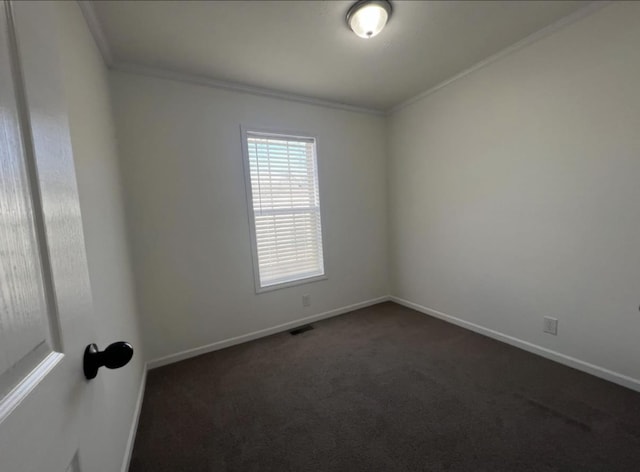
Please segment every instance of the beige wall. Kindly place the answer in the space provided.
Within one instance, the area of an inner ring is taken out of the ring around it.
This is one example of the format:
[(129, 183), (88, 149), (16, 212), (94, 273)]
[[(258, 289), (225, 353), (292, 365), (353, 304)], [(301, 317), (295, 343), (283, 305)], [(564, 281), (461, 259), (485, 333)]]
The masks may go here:
[(80, 201), (96, 323), (96, 342), (102, 348), (114, 341), (123, 340), (131, 342), (135, 350), (134, 358), (128, 365), (116, 371), (104, 371), (93, 381), (96, 385), (90, 424), (93, 428), (85, 432), (81, 446), (83, 470), (107, 472), (121, 470), (143, 373), (144, 357), (137, 320), (133, 284), (125, 233), (125, 222), (114, 130), (106, 69), (76, 2), (57, 2), (57, 7), (65, 86), (68, 105), (71, 137)]
[[(111, 80), (130, 227), (145, 345), (152, 360), (364, 301), (388, 295), (386, 240), (385, 118), (114, 71)], [(255, 294), (240, 137), (240, 124), (309, 133), (318, 137), (319, 188), (323, 215), (325, 265), (328, 279), (300, 286)], [(311, 307), (302, 308), (302, 294), (311, 294)]]
[[(438, 91), (389, 117), (390, 249), (392, 293), (404, 299), (635, 379), (640, 379), (640, 312), (640, 249), (640, 2), (615, 3)], [(559, 318), (558, 337), (542, 333), (544, 315)], [(639, 388), (640, 382), (629, 379), (629, 383)]]

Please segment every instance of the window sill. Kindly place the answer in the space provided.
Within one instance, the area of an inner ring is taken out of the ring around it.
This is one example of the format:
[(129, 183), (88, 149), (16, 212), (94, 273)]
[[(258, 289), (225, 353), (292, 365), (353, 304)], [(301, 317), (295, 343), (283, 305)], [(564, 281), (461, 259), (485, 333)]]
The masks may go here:
[(256, 288), (256, 293), (258, 294), (291, 287), (307, 284), (314, 282), (323, 280), (327, 280), (328, 277), (325, 275), (319, 275), (300, 279), (288, 282), (279, 283), (262, 287)]

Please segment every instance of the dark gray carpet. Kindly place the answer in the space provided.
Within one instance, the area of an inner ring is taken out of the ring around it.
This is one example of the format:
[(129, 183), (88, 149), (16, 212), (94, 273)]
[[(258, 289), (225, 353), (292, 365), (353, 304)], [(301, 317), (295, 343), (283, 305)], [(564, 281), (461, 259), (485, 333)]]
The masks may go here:
[(314, 324), (315, 329), (296, 336), (283, 333), (150, 371), (130, 470), (134, 472), (267, 471), (367, 471), (580, 471), (640, 471), (640, 394), (389, 302)]

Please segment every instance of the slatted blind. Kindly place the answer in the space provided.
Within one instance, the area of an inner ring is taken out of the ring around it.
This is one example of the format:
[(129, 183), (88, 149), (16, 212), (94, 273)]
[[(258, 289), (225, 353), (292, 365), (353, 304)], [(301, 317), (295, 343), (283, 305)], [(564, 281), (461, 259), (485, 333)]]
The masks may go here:
[(246, 132), (247, 148), (257, 251), (259, 279), (261, 288), (323, 275), (324, 269), (315, 139), (274, 135), (252, 132)]

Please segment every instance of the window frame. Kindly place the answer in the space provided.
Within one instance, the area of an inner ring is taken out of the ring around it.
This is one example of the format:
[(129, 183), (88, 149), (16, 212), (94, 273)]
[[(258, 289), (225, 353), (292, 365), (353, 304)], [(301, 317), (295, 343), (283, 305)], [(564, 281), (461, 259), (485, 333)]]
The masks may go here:
[[(256, 294), (307, 284), (328, 279), (327, 270), (327, 255), (325, 233), (325, 221), (320, 186), (319, 163), (319, 150), (318, 137), (311, 133), (293, 131), (255, 126), (240, 125), (241, 143), (245, 191), (250, 238), (254, 279), (254, 287)], [(248, 137), (250, 133), (261, 134), (276, 137), (295, 139), (314, 140), (315, 148), (315, 170), (317, 179), (320, 222), (321, 229), (320, 234), (320, 242), (322, 246), (323, 260), (323, 274), (311, 276), (265, 286), (261, 286), (255, 219), (248, 147)]]

